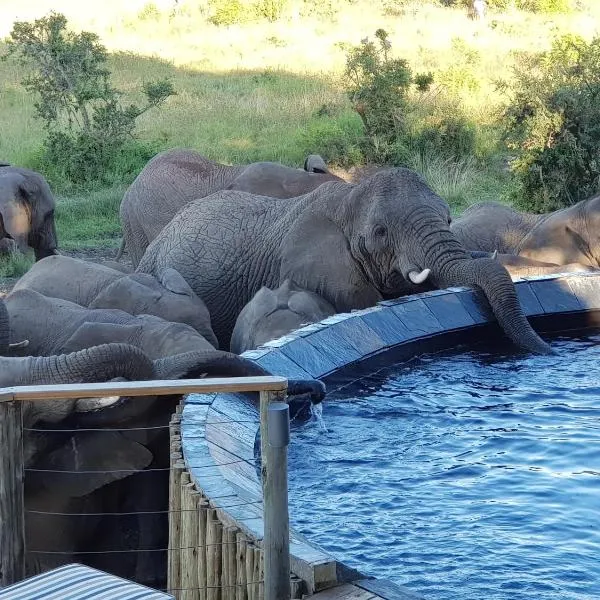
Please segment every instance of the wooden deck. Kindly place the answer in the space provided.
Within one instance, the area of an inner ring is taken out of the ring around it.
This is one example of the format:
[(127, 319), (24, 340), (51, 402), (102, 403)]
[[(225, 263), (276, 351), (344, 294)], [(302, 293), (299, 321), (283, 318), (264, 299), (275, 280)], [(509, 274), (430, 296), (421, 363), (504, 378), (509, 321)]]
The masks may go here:
[(366, 579), (358, 582), (340, 585), (305, 598), (312, 600), (421, 600), (425, 600), (423, 596), (415, 593), (402, 586), (398, 586), (390, 582), (382, 580)]

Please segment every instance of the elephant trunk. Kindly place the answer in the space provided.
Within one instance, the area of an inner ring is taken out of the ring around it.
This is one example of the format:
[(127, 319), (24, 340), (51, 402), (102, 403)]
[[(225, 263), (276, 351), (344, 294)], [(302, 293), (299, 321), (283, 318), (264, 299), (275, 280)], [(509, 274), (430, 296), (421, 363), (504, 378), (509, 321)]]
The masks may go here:
[(472, 258), (448, 228), (440, 228), (438, 223), (427, 222), (421, 226), (420, 239), (428, 239), (423, 248), (422, 262), (421, 267), (431, 268), (431, 278), (437, 287), (442, 288), (453, 286), (477, 287), (483, 291), (500, 325), (511, 340), (521, 347), (537, 354), (553, 354), (551, 347), (538, 336), (525, 317), (519, 302), (514, 284), (506, 268), (496, 260), (489, 258)]
[(440, 288), (452, 286), (464, 286), (480, 288), (486, 297), (500, 325), (511, 340), (521, 347), (536, 354), (550, 354), (554, 352), (549, 345), (541, 339), (528, 322), (521, 308), (512, 279), (506, 269), (495, 260), (487, 258), (472, 259), (463, 252), (453, 258), (449, 257), (442, 261), (432, 262), (432, 277)]
[[(214, 377), (245, 377), (268, 376), (274, 375), (253, 361), (238, 355), (229, 352), (214, 350), (207, 350), (203, 351), (194, 351), (155, 360), (154, 364), (156, 376), (160, 379), (195, 378), (206, 375)], [(301, 380), (289, 379), (287, 392), (290, 397), (304, 395), (314, 403), (321, 402), (325, 395), (325, 386), (320, 380)]]
[(0, 358), (0, 386), (96, 382), (106, 381), (118, 377), (124, 377), (130, 380), (143, 380), (152, 379), (154, 375), (153, 362), (139, 349), (130, 345), (118, 343), (101, 345), (64, 355), (46, 357)]

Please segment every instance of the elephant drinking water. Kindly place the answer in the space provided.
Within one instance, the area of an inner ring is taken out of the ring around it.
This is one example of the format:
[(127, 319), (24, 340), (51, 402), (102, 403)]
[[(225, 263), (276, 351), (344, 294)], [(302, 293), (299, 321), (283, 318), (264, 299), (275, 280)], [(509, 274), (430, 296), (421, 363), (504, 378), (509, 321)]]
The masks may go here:
[(286, 279), (305, 289), (319, 294), (339, 312), (371, 306), (384, 297), (419, 291), (427, 281), (440, 288), (456, 285), (475, 286), (483, 290), (500, 324), (510, 338), (520, 346), (534, 352), (547, 353), (551, 349), (532, 329), (522, 311), (510, 276), (501, 264), (488, 258), (473, 259), (451, 232), (449, 207), (414, 171), (398, 168), (379, 172), (355, 185), (339, 182), (330, 182), (303, 196), (281, 200), (235, 191), (223, 191), (190, 204), (180, 211), (149, 246), (137, 270), (153, 274), (168, 266), (177, 269), (206, 304), (221, 347), (228, 347), (236, 319), (242, 309), (262, 286), (274, 288)]

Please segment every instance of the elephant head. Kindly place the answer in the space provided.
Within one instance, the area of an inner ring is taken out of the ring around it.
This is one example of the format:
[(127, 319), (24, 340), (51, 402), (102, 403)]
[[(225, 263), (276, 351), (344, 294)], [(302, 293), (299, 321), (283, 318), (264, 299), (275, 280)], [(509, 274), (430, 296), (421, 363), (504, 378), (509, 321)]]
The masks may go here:
[(300, 288), (287, 278), (277, 289), (273, 290), (265, 286), (261, 288), (239, 314), (231, 338), (230, 349), (234, 352), (240, 354), (247, 350), (255, 348), (271, 340), (276, 339), (306, 324), (318, 321), (335, 313), (335, 308), (317, 294)]
[(13, 240), (18, 249), (24, 252), (29, 248), (33, 248), (36, 260), (57, 253), (57, 238), (54, 220), (55, 201), (47, 182), (39, 173), (25, 169), (10, 166), (0, 167), (0, 239), (7, 238)]
[[(327, 192), (317, 190), (319, 197), (310, 204), (302, 219), (298, 219), (288, 254), (284, 255), (281, 277), (290, 275), (303, 287), (318, 292), (334, 305), (337, 311), (370, 306), (384, 297), (396, 296), (425, 290), (429, 284), (439, 288), (464, 286), (480, 288), (486, 296), (499, 323), (510, 338), (523, 348), (538, 353), (548, 353), (552, 350), (533, 330), (522, 312), (511, 277), (499, 261), (486, 258), (473, 259), (449, 229), (450, 213), (447, 203), (430, 189), (420, 175), (408, 169), (399, 168), (382, 171), (352, 187), (327, 184)], [(297, 280), (290, 265), (294, 259), (296, 264), (308, 261), (308, 266), (300, 266), (303, 276)]]
[(345, 208), (353, 212), (354, 218), (347, 218), (351, 254), (383, 294), (401, 290), (405, 281), (419, 286), (430, 278), (435, 287), (465, 286), (481, 288), (487, 298), (498, 321), (510, 338), (523, 348), (545, 354), (552, 350), (533, 330), (522, 312), (510, 275), (498, 261), (484, 258), (473, 259), (451, 232), (449, 226), (451, 220), (448, 204), (429, 188), (420, 175), (407, 169), (395, 169), (379, 173), (356, 187), (350, 194), (351, 199)]

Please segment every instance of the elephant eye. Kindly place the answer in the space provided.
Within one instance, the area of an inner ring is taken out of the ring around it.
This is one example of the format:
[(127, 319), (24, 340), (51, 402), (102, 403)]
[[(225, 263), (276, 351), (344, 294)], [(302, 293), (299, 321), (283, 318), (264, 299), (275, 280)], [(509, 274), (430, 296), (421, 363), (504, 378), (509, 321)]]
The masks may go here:
[(374, 235), (378, 237), (384, 237), (387, 233), (387, 229), (385, 226), (381, 225), (377, 225), (374, 229)]

